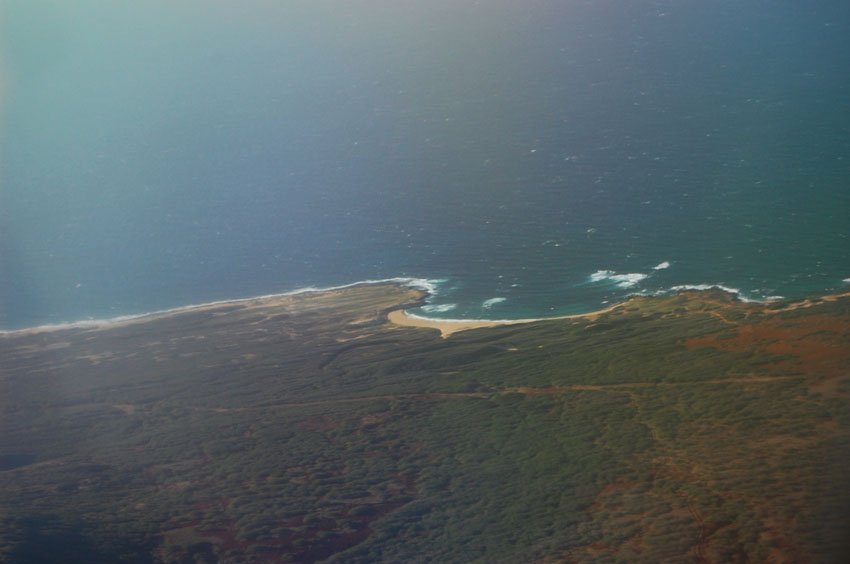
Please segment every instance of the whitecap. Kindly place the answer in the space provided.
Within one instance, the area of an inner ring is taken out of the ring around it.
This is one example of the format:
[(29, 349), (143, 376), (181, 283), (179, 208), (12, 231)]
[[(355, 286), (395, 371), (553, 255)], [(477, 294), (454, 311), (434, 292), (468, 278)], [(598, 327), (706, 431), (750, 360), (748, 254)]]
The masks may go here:
[(669, 268), (672, 264), (668, 261), (664, 261), (654, 267), (653, 266), (653, 270), (661, 270)]
[(589, 278), (591, 282), (599, 282), (607, 279), (615, 273), (609, 270), (599, 270), (592, 274), (591, 274)]
[(451, 303), (447, 304), (431, 304), (420, 307), (422, 311), (428, 313), (444, 313), (452, 310), (456, 308), (458, 304)]
[(630, 273), (626, 274), (619, 274), (611, 276), (610, 279), (616, 282), (618, 287), (625, 288), (629, 288), (636, 285), (649, 276), (647, 274), (639, 273)]
[(482, 302), (482, 308), (489, 309), (495, 305), (506, 301), (506, 298), (502, 297), (495, 297), (486, 300)]
[(850, 278), (846, 278), (841, 281), (845, 283), (850, 283)]
[(393, 278), (372, 280), (367, 280), (350, 284), (342, 287), (353, 286), (361, 284), (378, 284), (388, 282), (393, 282), (416, 289), (422, 290), (433, 296), (437, 294), (440, 286), (449, 280), (444, 278), (438, 279), (433, 279), (406, 277), (397, 277)]
[(681, 291), (694, 290), (703, 291), (713, 289), (718, 289), (728, 293), (736, 295), (739, 300), (750, 303), (754, 302), (758, 302), (760, 301), (747, 296), (739, 289), (730, 287), (720, 284), (695, 284), (693, 285), (684, 285), (674, 286), (670, 289), (673, 291)]
[(618, 274), (613, 271), (607, 270), (600, 270), (592, 274), (589, 277), (590, 282), (600, 282), (609, 281), (615, 283), (618, 287), (625, 288), (633, 287), (648, 277), (648, 274), (638, 273), (634, 273)]
[(732, 288), (721, 284), (709, 284), (705, 283), (703, 284), (696, 284), (678, 285), (671, 288), (674, 291), (683, 291), (692, 290), (703, 291), (713, 289), (719, 289), (728, 293), (738, 294), (742, 291), (736, 288)]

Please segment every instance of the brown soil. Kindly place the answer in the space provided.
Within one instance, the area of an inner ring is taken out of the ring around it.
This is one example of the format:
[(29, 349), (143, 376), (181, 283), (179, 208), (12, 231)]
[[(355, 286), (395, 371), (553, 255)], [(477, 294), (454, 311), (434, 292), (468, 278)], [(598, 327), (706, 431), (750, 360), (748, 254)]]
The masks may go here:
[(784, 319), (773, 317), (762, 319), (756, 324), (739, 325), (732, 338), (719, 338), (717, 334), (710, 334), (685, 340), (685, 346), (691, 349), (707, 347), (729, 352), (752, 352), (781, 357), (766, 367), (770, 372), (815, 377), (821, 378), (808, 384), (810, 390), (821, 394), (840, 395), (838, 385), (840, 380), (850, 376), (850, 349), (845, 340), (850, 333), (850, 320), (846, 317), (818, 314), (795, 319)]

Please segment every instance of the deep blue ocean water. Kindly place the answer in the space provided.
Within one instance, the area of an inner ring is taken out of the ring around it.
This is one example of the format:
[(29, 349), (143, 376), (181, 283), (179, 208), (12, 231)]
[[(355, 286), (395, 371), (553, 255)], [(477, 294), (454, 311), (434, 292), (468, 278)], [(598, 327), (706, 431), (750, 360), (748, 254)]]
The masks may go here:
[(324, 0), (183, 0), (118, 3), (105, 0), (8, 0), (0, 5), (0, 328), (11, 328), (130, 314), (210, 301), (401, 275), (442, 280), (426, 314), (441, 317), (518, 318), (589, 311), (635, 292), (652, 293), (683, 285), (722, 284), (748, 298), (795, 297), (847, 289), (850, 263), (850, 3), (844, 1), (649, 0), (431, 0), (348, 2)]

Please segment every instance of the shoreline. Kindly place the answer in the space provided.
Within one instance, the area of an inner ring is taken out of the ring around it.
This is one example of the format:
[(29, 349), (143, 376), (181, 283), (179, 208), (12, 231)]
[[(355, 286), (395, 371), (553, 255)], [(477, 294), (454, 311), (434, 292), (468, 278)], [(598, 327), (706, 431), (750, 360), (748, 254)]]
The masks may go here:
[[(739, 290), (718, 284), (679, 285), (653, 294), (632, 293), (621, 301), (605, 308), (584, 313), (533, 318), (505, 319), (457, 319), (428, 317), (410, 313), (402, 306), (387, 313), (387, 318), (390, 323), (401, 326), (439, 329), (443, 338), (460, 331), (481, 328), (525, 324), (543, 321), (571, 319), (590, 319), (622, 307), (636, 297), (659, 297), (686, 292), (702, 292), (718, 290), (743, 303), (767, 305), (785, 304), (785, 307), (767, 312), (774, 313), (808, 307), (823, 301), (831, 301), (850, 296), (850, 291), (795, 299), (781, 298), (763, 301), (744, 298)], [(72, 329), (106, 329), (151, 321), (178, 314), (202, 311), (219, 306), (246, 304), (296, 296), (305, 294), (331, 292), (359, 286), (393, 284), (425, 292), (425, 298), (437, 294), (437, 286), (446, 280), (409, 277), (394, 277), (383, 279), (370, 279), (328, 287), (305, 287), (283, 292), (250, 297), (226, 299), (187, 305), (141, 313), (40, 325), (13, 329), (0, 329), (0, 338), (31, 335)]]
[(586, 313), (536, 318), (491, 320), (481, 319), (444, 319), (424, 317), (409, 313), (403, 307), (391, 311), (387, 314), (387, 318), (390, 323), (400, 326), (437, 329), (441, 332), (441, 337), (445, 339), (457, 332), (474, 329), (513, 325), (518, 325), (546, 321), (573, 319), (591, 319), (610, 312), (626, 305), (631, 301), (631, 297), (606, 308)]
[(0, 329), (0, 338), (36, 334), (56, 331), (76, 329), (96, 329), (117, 327), (137, 322), (145, 322), (177, 314), (195, 311), (201, 311), (218, 306), (244, 304), (257, 301), (264, 301), (306, 294), (336, 291), (363, 285), (397, 284), (401, 286), (416, 289), (424, 292), (429, 295), (435, 292), (436, 282), (429, 279), (408, 277), (397, 277), (385, 279), (365, 280), (341, 285), (326, 287), (305, 287), (285, 292), (249, 297), (218, 300), (169, 308), (147, 312), (123, 315), (107, 318), (88, 319), (12, 329)]
[(454, 333), (474, 329), (525, 324), (544, 321), (578, 319), (593, 319), (627, 305), (636, 297), (659, 298), (666, 295), (688, 293), (701, 293), (717, 290), (731, 296), (742, 304), (766, 306), (785, 305), (777, 308), (764, 307), (763, 313), (770, 315), (801, 309), (850, 297), (850, 292), (846, 292), (803, 298), (797, 300), (780, 299), (763, 302), (741, 298), (738, 292), (733, 292), (722, 286), (715, 285), (695, 288), (678, 287), (662, 294), (643, 295), (637, 294), (630, 295), (620, 302), (602, 309), (579, 314), (535, 318), (490, 320), (484, 319), (445, 319), (425, 317), (410, 313), (403, 307), (392, 310), (387, 315), (388, 321), (393, 324), (406, 327), (429, 328), (439, 330), (442, 338), (446, 339)]

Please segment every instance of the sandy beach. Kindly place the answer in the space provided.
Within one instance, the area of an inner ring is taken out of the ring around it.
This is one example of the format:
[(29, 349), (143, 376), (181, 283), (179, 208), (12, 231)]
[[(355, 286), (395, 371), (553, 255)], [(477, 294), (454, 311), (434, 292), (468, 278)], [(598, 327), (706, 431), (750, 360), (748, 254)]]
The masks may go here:
[[(513, 325), (552, 320), (573, 319), (593, 319), (601, 315), (622, 307), (629, 303), (628, 299), (603, 309), (583, 314), (538, 318), (507, 320), (483, 320), (479, 319), (463, 320), (427, 318), (409, 314), (403, 309), (392, 310), (388, 315), (388, 319), (391, 323), (402, 326), (438, 329), (444, 339), (455, 333), (466, 330), (507, 325)], [(835, 294), (830, 294), (813, 298), (807, 298), (776, 309), (766, 308), (762, 311), (766, 314), (774, 314), (812, 307), (827, 302), (833, 302), (850, 296), (850, 292)], [(788, 299), (781, 302), (788, 303)]]
[(447, 338), (453, 334), (462, 331), (474, 329), (510, 325), (524, 324), (542, 321), (570, 319), (591, 319), (619, 308), (628, 303), (628, 299), (604, 309), (583, 314), (538, 318), (507, 320), (459, 320), (427, 318), (409, 314), (403, 309), (392, 310), (388, 315), (388, 319), (391, 323), (401, 326), (428, 328), (439, 330), (443, 338)]

